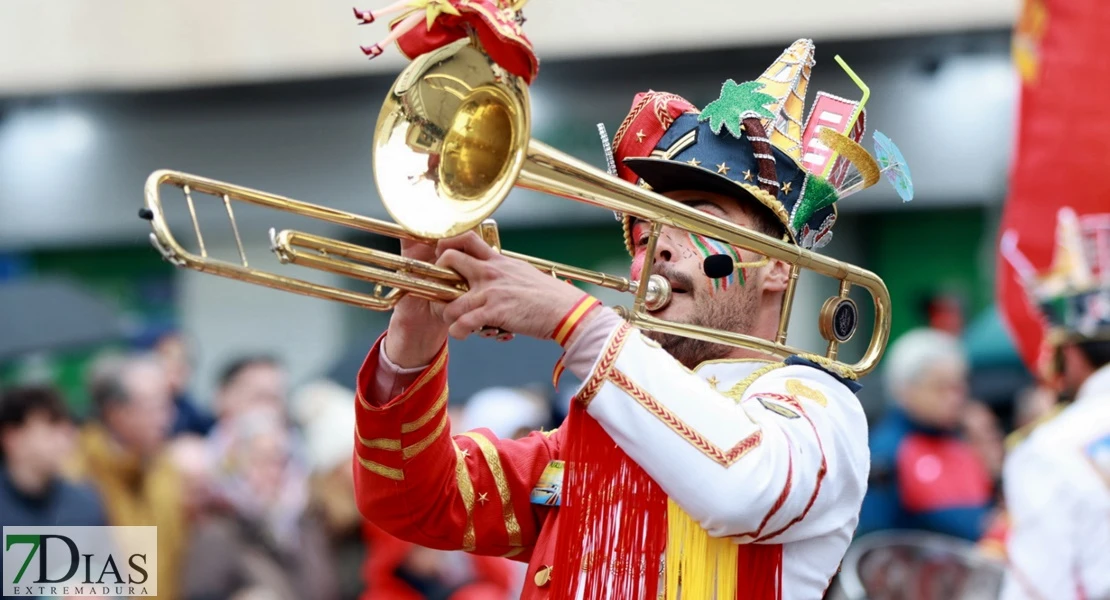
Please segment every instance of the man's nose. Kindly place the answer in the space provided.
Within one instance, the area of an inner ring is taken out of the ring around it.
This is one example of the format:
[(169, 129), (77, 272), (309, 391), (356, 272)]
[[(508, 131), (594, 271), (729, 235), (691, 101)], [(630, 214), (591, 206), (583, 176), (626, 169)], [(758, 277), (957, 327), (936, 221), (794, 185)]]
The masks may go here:
[(665, 228), (660, 234), (656, 245), (655, 258), (655, 262), (671, 262), (675, 260), (678, 255), (678, 250), (677, 243), (672, 232)]

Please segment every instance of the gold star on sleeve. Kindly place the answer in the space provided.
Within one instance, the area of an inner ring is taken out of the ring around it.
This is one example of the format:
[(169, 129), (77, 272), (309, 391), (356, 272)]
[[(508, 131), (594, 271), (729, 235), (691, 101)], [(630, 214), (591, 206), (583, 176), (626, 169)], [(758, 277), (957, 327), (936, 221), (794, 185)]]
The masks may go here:
[(695, 167), (700, 166), (701, 163), (695, 158), (691, 158), (687, 163)]
[(642, 143), (645, 137), (645, 134), (641, 128), (636, 134), (636, 135), (638, 142)]
[(746, 181), (751, 181), (752, 179), (752, 174), (750, 170), (745, 170), (743, 173), (745, 182)]
[(717, 165), (717, 174), (723, 174), (727, 175), (727, 174), (730, 169), (725, 162), (720, 163), (722, 164)]
[(789, 194), (791, 190), (791, 182), (787, 182), (783, 185), (782, 190), (783, 194)]

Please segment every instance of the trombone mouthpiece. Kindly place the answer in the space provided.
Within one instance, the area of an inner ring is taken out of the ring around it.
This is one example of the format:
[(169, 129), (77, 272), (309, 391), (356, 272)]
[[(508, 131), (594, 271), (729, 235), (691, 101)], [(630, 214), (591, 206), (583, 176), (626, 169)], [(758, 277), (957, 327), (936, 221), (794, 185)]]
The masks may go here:
[(717, 279), (726, 277), (732, 274), (735, 269), (735, 263), (731, 256), (723, 254), (708, 256), (703, 262), (703, 270), (706, 276), (713, 279)]

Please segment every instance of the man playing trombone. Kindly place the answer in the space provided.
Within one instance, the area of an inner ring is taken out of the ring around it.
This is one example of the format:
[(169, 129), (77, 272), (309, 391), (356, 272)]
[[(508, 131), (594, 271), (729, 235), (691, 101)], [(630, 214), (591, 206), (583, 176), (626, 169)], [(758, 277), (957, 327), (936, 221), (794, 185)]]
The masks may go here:
[[(823, 595), (853, 535), (868, 476), (867, 426), (852, 372), (837, 363), (806, 355), (776, 362), (760, 352), (681, 336), (640, 330), (578, 288), (498, 251), (473, 232), (431, 244), (403, 242), (402, 254), (457, 271), (469, 286), (465, 294), (444, 305), (408, 295), (395, 306), (388, 329), (369, 351), (358, 378), (355, 472), (358, 504), (365, 517), (397, 537), (434, 548), (508, 557), (530, 564), (523, 598), (768, 598), (813, 599)], [(678, 96), (653, 92), (639, 94), (613, 141), (618, 176), (712, 216), (810, 250), (825, 244), (846, 186), (843, 177), (824, 179), (803, 167), (802, 106), (814, 53), (812, 42), (800, 39), (758, 81), (724, 84), (720, 98), (700, 110)], [(790, 264), (701, 235), (621, 215), (635, 279), (646, 264), (671, 284), (671, 301), (650, 315), (658, 319), (777, 340), (784, 301), (796, 272)], [(566, 350), (555, 373), (567, 368), (584, 382), (562, 427), (515, 440), (499, 439), (484, 429), (449, 436), (446, 338), (474, 335), (525, 335), (557, 342)]]

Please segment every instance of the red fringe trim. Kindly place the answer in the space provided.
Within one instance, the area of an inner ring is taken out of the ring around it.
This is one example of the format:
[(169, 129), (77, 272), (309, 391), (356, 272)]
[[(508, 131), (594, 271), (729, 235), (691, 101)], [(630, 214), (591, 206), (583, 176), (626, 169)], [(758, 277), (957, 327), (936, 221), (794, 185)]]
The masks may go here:
[(739, 546), (738, 557), (737, 600), (781, 600), (783, 594), (782, 583), (782, 570), (783, 548), (781, 544), (743, 544)]
[[(582, 587), (582, 599), (592, 600), (656, 598), (664, 590), (663, 561), (667, 539), (667, 496), (647, 474), (619, 448), (600, 424), (575, 402), (567, 422), (567, 442), (563, 449), (565, 464), (564, 489), (552, 576), (552, 599), (574, 600)], [(782, 544), (743, 544), (738, 547), (737, 600), (782, 600)]]
[(667, 539), (667, 497), (655, 482), (616, 445), (600, 425), (575, 402), (568, 420), (563, 457), (565, 461), (564, 490), (553, 570), (552, 597), (559, 600), (573, 600), (582, 587), (584, 600), (656, 598), (662, 589), (662, 559)]

